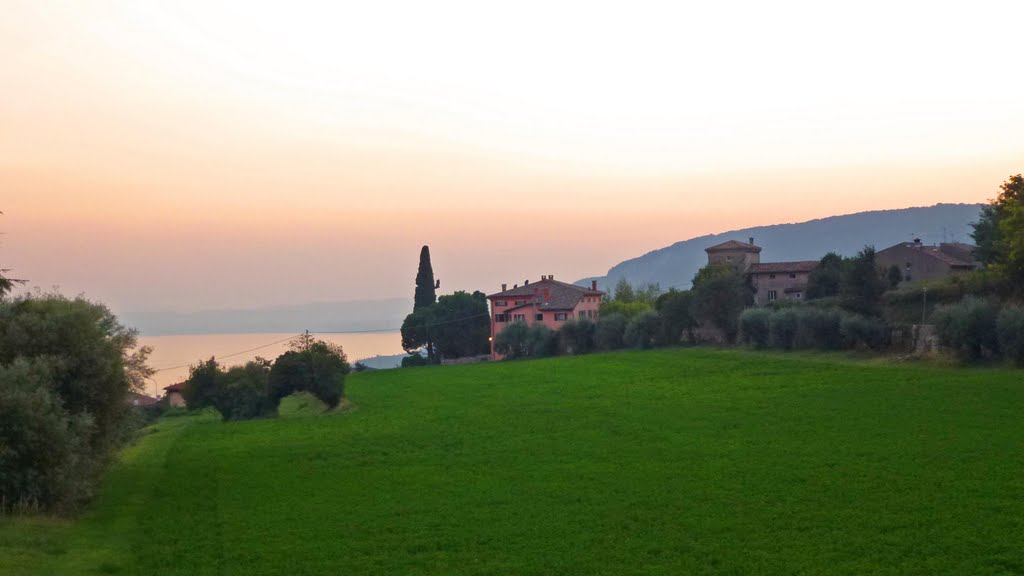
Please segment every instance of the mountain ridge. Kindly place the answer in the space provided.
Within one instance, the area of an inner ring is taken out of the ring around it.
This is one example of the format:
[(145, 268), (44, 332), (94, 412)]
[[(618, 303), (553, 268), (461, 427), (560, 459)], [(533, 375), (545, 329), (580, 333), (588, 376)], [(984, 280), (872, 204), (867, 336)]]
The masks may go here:
[(575, 281), (580, 285), (588, 285), (595, 279), (603, 290), (609, 290), (622, 278), (634, 285), (658, 284), (663, 290), (671, 288), (685, 289), (690, 287), (692, 277), (706, 262), (705, 248), (731, 239), (746, 242), (753, 236), (755, 244), (762, 247), (761, 260), (765, 262), (800, 260), (817, 260), (830, 251), (849, 256), (866, 246), (871, 245), (880, 250), (915, 237), (929, 244), (955, 241), (970, 242), (970, 223), (977, 220), (982, 204), (939, 204), (930, 206), (868, 211), (818, 218), (802, 222), (765, 225), (700, 236), (680, 241), (621, 262), (611, 267), (605, 275), (588, 277)]

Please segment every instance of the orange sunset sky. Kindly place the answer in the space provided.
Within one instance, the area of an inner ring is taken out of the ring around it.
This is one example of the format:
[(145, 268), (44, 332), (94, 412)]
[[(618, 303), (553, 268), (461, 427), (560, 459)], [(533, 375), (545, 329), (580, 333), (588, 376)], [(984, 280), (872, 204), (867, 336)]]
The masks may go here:
[(37, 286), (90, 296), (118, 310), (227, 308), (411, 295), (420, 245), (429, 243), (443, 291), (482, 289), (552, 273), (565, 280), (601, 274), (620, 260), (699, 234), (866, 210), (988, 200), (1009, 174), (1024, 171), (1024, 83), (1020, 29), (1022, 2), (619, 2), (329, 2), (7, 2), (0, 15), (0, 265)]

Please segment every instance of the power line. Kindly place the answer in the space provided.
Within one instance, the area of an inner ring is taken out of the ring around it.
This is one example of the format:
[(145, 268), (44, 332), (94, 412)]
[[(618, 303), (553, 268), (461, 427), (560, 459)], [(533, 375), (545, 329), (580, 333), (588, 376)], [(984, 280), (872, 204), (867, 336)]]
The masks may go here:
[[(213, 358), (230, 358), (279, 344), (294, 339), (302, 334), (293, 334), (286, 338), (256, 347), (241, 351), (219, 356), (214, 355)], [(183, 365), (161, 368), (153, 371), (154, 373), (183, 368), (191, 366), (193, 364), (185, 364)]]
[[(302, 333), (296, 333), (285, 338), (259, 346), (241, 351), (223, 355), (215, 355), (212, 357), (221, 359), (230, 358), (286, 342), (303, 335)], [(378, 328), (374, 329), (341, 331), (319, 331), (309, 332), (309, 334), (356, 334), (400, 331), (400, 328)], [(428, 328), (485, 317), (489, 317), (490, 313), (486, 313), (433, 323), (421, 326), (421, 328)], [(154, 370), (154, 373), (190, 367), (193, 364), (185, 364), (176, 366), (162, 368)]]

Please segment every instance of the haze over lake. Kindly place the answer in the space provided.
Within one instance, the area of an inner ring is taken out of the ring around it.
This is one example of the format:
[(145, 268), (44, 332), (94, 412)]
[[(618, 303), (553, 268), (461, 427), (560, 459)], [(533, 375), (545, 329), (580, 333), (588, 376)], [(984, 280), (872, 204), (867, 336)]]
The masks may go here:
[[(188, 365), (213, 356), (226, 366), (242, 364), (259, 356), (273, 360), (288, 349), (288, 340), (298, 334), (276, 333), (241, 333), (237, 334), (212, 334), (157, 336), (140, 336), (138, 343), (154, 347), (150, 359), (150, 365), (159, 370), (147, 385), (145, 393), (152, 395), (162, 395), (164, 387), (186, 379), (189, 372)], [(396, 331), (347, 334), (315, 334), (316, 337), (342, 346), (351, 364), (359, 359), (380, 355), (390, 355), (402, 353), (400, 332)]]

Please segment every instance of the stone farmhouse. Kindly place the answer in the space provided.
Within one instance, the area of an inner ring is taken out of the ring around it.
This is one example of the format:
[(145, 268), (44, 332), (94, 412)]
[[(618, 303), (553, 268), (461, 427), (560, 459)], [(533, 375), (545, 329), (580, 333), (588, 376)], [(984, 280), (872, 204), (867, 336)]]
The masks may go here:
[(185, 384), (184, 382), (179, 382), (163, 388), (165, 391), (165, 396), (170, 407), (186, 407), (186, 403), (182, 394), (181, 391)]
[(558, 330), (568, 319), (579, 318), (596, 319), (601, 301), (605, 293), (597, 289), (596, 281), (592, 282), (590, 288), (583, 287), (554, 280), (553, 276), (542, 276), (539, 282), (531, 283), (527, 279), (522, 286), (516, 285), (509, 289), (504, 283), (500, 292), (487, 296), (491, 310), (491, 356), (496, 359), (501, 357), (494, 352), (494, 338), (511, 323), (518, 321), (524, 322), (528, 325), (543, 324), (554, 330)]
[(754, 238), (750, 237), (748, 243), (731, 240), (705, 249), (708, 255), (708, 264), (722, 264), (731, 266), (748, 276), (755, 291), (755, 305), (762, 306), (778, 300), (802, 300), (805, 296), (809, 275), (818, 265), (818, 261), (801, 261), (760, 263), (760, 253), (762, 248), (754, 244)]
[(876, 263), (883, 271), (895, 266), (902, 272), (903, 281), (908, 283), (941, 279), (954, 275), (969, 272), (981, 266), (974, 255), (976, 247), (962, 243), (941, 243), (937, 246), (922, 245), (920, 238), (911, 242), (904, 242), (885, 249), (876, 253)]

